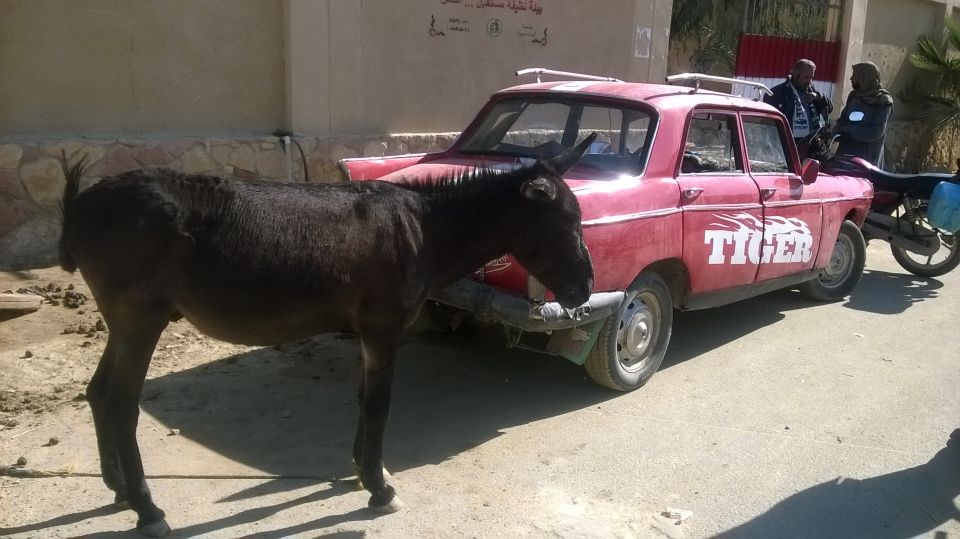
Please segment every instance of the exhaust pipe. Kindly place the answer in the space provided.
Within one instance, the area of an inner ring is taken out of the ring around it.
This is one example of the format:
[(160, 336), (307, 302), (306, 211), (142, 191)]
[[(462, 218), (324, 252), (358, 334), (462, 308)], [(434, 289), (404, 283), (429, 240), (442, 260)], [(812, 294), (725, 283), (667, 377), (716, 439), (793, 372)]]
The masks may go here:
[(432, 297), (431, 299), (471, 312), (480, 320), (496, 321), (506, 325), (514, 326), (526, 331), (539, 332), (577, 327), (609, 316), (619, 308), (625, 296), (623, 291), (593, 293), (586, 303), (573, 309), (566, 309), (556, 302), (533, 302), (525, 298), (501, 291), (487, 285), (467, 279), (461, 279)]

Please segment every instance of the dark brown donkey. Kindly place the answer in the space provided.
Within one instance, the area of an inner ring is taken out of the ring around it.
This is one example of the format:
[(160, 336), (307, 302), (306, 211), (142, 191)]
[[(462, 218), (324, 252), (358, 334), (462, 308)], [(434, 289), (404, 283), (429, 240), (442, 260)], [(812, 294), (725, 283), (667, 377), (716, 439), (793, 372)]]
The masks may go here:
[(245, 181), (156, 170), (137, 170), (103, 180), (78, 195), (82, 165), (70, 166), (63, 203), (64, 221), (60, 247), (61, 266), (71, 272), (79, 268), (92, 292), (109, 329), (109, 340), (86, 392), (94, 417), (104, 483), (137, 513), (140, 532), (161, 537), (170, 529), (147, 487), (137, 441), (138, 404), (148, 365), (159, 337), (170, 320), (183, 316), (205, 334), (237, 344), (270, 345), (339, 329), (360, 334), (362, 369), (359, 391), (361, 412), (352, 455), (362, 484), (372, 494), (368, 506), (382, 512), (396, 511), (402, 505), (382, 473), (382, 445), (397, 350), (403, 331), (417, 316), (426, 298), (498, 256), (510, 253), (553, 292), (563, 307), (579, 306), (589, 298), (593, 277), (591, 259), (582, 239), (581, 216), (577, 200), (560, 176), (577, 162), (594, 136), (564, 153), (510, 173), (484, 170), (462, 177), (398, 184), (376, 181), (324, 185)]

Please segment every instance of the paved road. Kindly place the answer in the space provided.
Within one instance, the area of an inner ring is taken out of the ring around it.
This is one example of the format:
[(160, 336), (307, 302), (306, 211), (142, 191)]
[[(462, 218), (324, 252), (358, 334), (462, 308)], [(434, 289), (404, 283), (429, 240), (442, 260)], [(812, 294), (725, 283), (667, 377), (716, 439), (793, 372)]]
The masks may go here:
[[(150, 473), (197, 477), (151, 480), (153, 492), (178, 537), (318, 537), (506, 537), (529, 536), (580, 537), (871, 537), (960, 537), (960, 431), (949, 437), (960, 425), (960, 371), (955, 344), (960, 303), (960, 271), (936, 280), (918, 279), (902, 272), (881, 243), (869, 247), (867, 273), (848, 302), (814, 305), (788, 290), (711, 311), (678, 314), (668, 362), (646, 387), (631, 394), (614, 394), (590, 384), (579, 368), (564, 361), (516, 350), (506, 351), (484, 331), (414, 341), (402, 353), (385, 456), (406, 509), (394, 515), (375, 516), (362, 509), (368, 497), (342, 482), (311, 479), (257, 479), (262, 475), (344, 477), (350, 474), (348, 455), (355, 416), (352, 367), (333, 365), (323, 377), (303, 364), (279, 370), (270, 350), (248, 353), (201, 373), (173, 373), (148, 381), (139, 434)], [(4, 489), (0, 508), (16, 525), (0, 531), (17, 537), (126, 536), (135, 515), (103, 507), (110, 498), (98, 478), (37, 479)], [(89, 452), (95, 441), (83, 409), (73, 422), (67, 410), (59, 421), (71, 429), (56, 451), (76, 471), (96, 471)], [(230, 392), (198, 392), (187, 379), (201, 375), (229, 381)], [(661, 515), (668, 506), (693, 512), (681, 525)], [(241, 479), (211, 479), (212, 474), (249, 476)], [(171, 426), (181, 429), (181, 436), (165, 436)]]

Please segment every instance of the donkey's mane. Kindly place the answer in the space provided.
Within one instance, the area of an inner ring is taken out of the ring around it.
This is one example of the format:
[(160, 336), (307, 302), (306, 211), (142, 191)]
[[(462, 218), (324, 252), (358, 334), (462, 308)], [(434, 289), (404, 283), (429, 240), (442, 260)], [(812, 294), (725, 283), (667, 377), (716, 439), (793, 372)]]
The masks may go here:
[(479, 168), (464, 172), (416, 178), (405, 178), (395, 183), (398, 186), (416, 192), (433, 200), (450, 202), (472, 198), (478, 195), (491, 193), (495, 187), (511, 187), (529, 179), (533, 179), (532, 167), (525, 167), (511, 171), (491, 168)]

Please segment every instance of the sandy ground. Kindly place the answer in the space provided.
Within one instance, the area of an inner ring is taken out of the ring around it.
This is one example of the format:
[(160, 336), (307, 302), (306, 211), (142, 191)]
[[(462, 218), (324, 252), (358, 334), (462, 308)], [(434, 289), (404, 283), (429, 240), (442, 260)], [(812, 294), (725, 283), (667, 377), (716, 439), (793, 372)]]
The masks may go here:
[[(367, 494), (352, 487), (349, 453), (356, 416), (357, 342), (349, 335), (332, 334), (268, 349), (237, 346), (203, 337), (186, 322), (172, 323), (161, 338), (143, 394), (139, 439), (154, 498), (167, 513), (175, 537), (515, 537), (711, 537), (959, 537), (960, 439), (960, 369), (956, 369), (956, 324), (960, 310), (960, 272), (930, 280), (904, 275), (881, 244), (870, 246), (867, 273), (848, 302), (815, 305), (786, 290), (716, 310), (678, 314), (670, 354), (660, 373), (643, 390), (623, 395), (599, 388), (586, 379), (582, 369), (563, 360), (504, 347), (496, 328), (479, 328), (452, 335), (412, 334), (402, 351), (385, 457), (406, 510), (381, 517), (364, 510)], [(37, 312), (0, 321), (0, 467), (25, 462), (20, 469), (73, 473), (68, 477), (0, 477), (0, 537), (132, 536), (135, 514), (111, 507), (111, 496), (100, 480), (92, 423), (83, 392), (107, 336), (81, 278), (52, 269), (0, 274), (0, 291), (30, 289), (48, 298)], [(663, 514), (668, 507), (692, 511), (682, 523)]]

